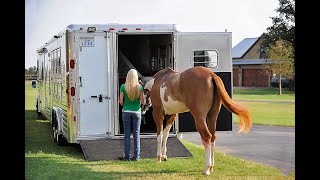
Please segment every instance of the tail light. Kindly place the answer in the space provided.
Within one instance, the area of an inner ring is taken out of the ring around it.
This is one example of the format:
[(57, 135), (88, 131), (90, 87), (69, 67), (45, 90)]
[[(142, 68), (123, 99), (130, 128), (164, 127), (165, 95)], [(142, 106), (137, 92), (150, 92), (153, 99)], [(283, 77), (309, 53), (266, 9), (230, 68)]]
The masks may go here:
[(74, 60), (70, 60), (70, 68), (73, 69), (74, 69)]
[(75, 94), (75, 88), (73, 87), (71, 87), (71, 96), (74, 96)]

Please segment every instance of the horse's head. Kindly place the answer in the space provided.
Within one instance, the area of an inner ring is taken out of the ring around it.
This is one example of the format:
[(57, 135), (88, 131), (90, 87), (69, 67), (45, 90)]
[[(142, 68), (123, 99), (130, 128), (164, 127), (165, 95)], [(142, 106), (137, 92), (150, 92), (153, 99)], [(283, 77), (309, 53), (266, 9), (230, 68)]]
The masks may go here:
[(153, 77), (152, 79), (147, 82), (144, 87), (144, 101), (141, 107), (141, 113), (143, 116), (146, 112), (152, 105), (151, 99), (150, 96), (152, 88), (154, 81)]

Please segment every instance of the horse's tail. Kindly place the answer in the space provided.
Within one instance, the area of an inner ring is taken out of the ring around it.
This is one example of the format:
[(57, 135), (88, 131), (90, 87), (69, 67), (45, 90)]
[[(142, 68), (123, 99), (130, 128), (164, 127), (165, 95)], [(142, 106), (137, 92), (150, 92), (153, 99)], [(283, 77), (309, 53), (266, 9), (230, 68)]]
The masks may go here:
[(251, 130), (252, 122), (250, 113), (246, 107), (240, 104), (239, 104), (232, 100), (226, 91), (224, 84), (220, 77), (213, 73), (212, 72), (212, 76), (215, 82), (216, 86), (219, 96), (222, 101), (222, 103), (227, 110), (235, 114), (239, 117), (239, 129), (238, 133), (242, 132), (245, 133), (249, 132), (250, 128)]

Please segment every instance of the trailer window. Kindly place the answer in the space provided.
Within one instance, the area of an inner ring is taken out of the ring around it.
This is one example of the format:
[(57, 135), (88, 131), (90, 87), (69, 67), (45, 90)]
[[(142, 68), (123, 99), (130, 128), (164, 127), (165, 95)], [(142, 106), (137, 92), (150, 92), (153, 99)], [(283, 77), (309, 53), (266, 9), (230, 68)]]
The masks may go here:
[(44, 80), (44, 63), (42, 61), (41, 74), (41, 80)]
[(57, 73), (59, 73), (60, 75), (61, 71), (61, 48), (58, 48), (57, 51)]
[(212, 50), (197, 50), (192, 53), (193, 65), (194, 66), (201, 66), (205, 67), (212, 68), (216, 67), (218, 64), (218, 55), (216, 51)]

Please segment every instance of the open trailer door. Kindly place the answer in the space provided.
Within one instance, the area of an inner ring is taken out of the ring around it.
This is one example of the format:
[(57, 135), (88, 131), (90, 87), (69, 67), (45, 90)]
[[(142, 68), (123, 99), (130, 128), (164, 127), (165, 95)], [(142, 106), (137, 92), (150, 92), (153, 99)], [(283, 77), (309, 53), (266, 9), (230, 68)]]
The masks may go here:
[[(179, 32), (175, 34), (174, 45), (174, 54), (175, 64), (174, 69), (180, 72), (192, 67), (197, 66), (203, 66), (208, 68), (214, 72), (221, 77), (224, 83), (226, 89), (230, 97), (232, 97), (232, 56), (231, 58), (232, 45), (231, 32), (219, 32), (215, 33), (211, 32)], [(180, 113), (178, 116), (178, 120), (175, 121), (175, 127), (177, 127), (179, 132), (187, 132), (196, 131), (194, 120), (189, 111), (185, 113)], [(219, 114), (216, 129), (217, 127), (217, 131), (232, 131), (232, 114), (228, 111), (222, 106)]]

